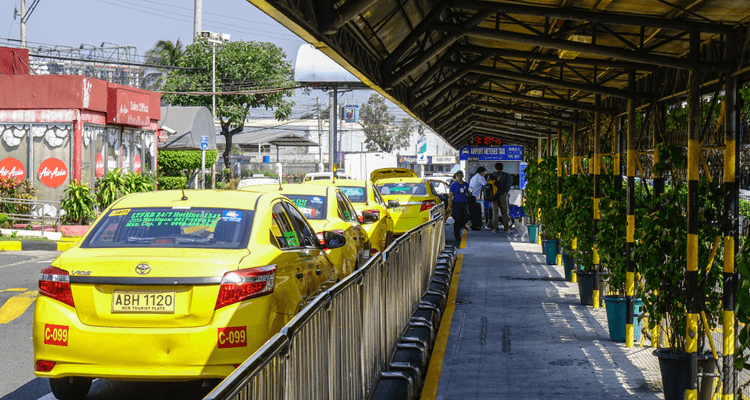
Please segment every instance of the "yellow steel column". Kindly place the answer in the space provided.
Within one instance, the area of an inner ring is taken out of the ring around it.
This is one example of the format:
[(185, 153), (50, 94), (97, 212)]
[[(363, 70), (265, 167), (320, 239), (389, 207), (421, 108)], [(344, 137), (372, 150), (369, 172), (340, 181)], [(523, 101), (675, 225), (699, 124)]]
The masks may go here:
[(738, 83), (736, 77), (728, 76), (725, 90), (724, 109), (725, 122), (724, 184), (726, 188), (725, 207), (728, 217), (724, 224), (724, 238), (723, 279), (724, 283), (723, 302), (723, 356), (722, 379), (723, 385), (722, 400), (733, 400), (736, 392), (736, 382), (734, 378), (734, 357), (736, 336), (735, 325), (735, 309), (736, 305), (735, 288), (737, 277), (735, 265), (735, 256), (738, 250), (738, 206), (739, 186), (736, 180), (736, 173), (739, 160), (736, 143), (738, 122), (737, 103), (740, 98), (738, 94)]
[(597, 245), (597, 241), (600, 215), (599, 210), (600, 195), (601, 153), (600, 144), (601, 126), (601, 115), (599, 111), (601, 96), (597, 94), (595, 97), (595, 103), (596, 111), (594, 116), (593, 165), (594, 189), (593, 207), (594, 229), (593, 258), (594, 281), (593, 298), (593, 308), (600, 308), (600, 263)]
[[(685, 395), (685, 400), (697, 400), (697, 355), (699, 334), (698, 329), (698, 315), (700, 311), (698, 288), (698, 219), (698, 197), (699, 171), (701, 162), (702, 148), (699, 129), (700, 123), (699, 73), (692, 69), (689, 76), (688, 91), (688, 189), (687, 212), (687, 263), (686, 280), (687, 314), (685, 338), (689, 364), (689, 373), (687, 389)], [(690, 34), (690, 59), (694, 67), (699, 59), (700, 33), (694, 30)]]
[[(634, 343), (634, 327), (633, 322), (634, 310), (634, 276), (635, 266), (632, 257), (634, 246), (635, 218), (634, 214), (635, 204), (634, 198), (635, 192), (635, 181), (636, 161), (637, 153), (635, 147), (636, 122), (635, 119), (635, 101), (632, 96), (628, 99), (627, 106), (627, 192), (627, 204), (626, 251), (626, 347), (633, 347)], [(635, 88), (635, 71), (629, 71), (629, 89), (632, 95)]]
[[(560, 153), (560, 147), (559, 145), (561, 133), (559, 127), (557, 136), (558, 138), (557, 161), (557, 208), (559, 209), (562, 204), (562, 170), (564, 166)], [(559, 251), (560, 242), (559, 244), (560, 235), (558, 234), (556, 239), (559, 241), (557, 246), (558, 252), (556, 256), (556, 265), (562, 265), (562, 257)]]
[[(653, 165), (656, 165), (660, 160), (660, 153), (658, 145), (662, 143), (662, 134), (664, 134), (666, 126), (666, 115), (663, 104), (657, 102), (653, 102), (653, 120), (652, 124), (653, 136), (652, 140), (653, 156)], [(652, 168), (653, 190), (653, 196), (656, 198), (664, 193), (664, 179), (660, 173), (657, 173), (655, 168)], [(657, 325), (651, 332), (651, 343), (652, 347), (659, 347), (660, 333), (660, 327), (661, 321), (657, 321)]]

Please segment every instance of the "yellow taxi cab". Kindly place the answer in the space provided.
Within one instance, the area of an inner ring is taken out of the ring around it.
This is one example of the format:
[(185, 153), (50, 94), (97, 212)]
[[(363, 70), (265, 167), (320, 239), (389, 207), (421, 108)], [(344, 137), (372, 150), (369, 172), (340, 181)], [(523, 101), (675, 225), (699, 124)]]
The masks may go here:
[(394, 235), (400, 235), (436, 217), (436, 207), (444, 202), (434, 190), (431, 184), (425, 179), (419, 178), (415, 172), (409, 169), (401, 168), (384, 168), (376, 170), (371, 173), (371, 180), (382, 196), (386, 201), (393, 200), (398, 202), (399, 206), (390, 208), (390, 212), (395, 222), (394, 227)]
[[(133, 194), (120, 199), (105, 210), (78, 244), (62, 254), (41, 271), (33, 324), (34, 365), (36, 376), (48, 378), (54, 396), (60, 399), (85, 398), (93, 378), (139, 381), (180, 381), (224, 378), (275, 334), (318, 294), (335, 284), (339, 277), (309, 222), (290, 200), (277, 194), (212, 190), (192, 191), (186, 190)], [(331, 231), (325, 238), (325, 247), (336, 248), (345, 245), (345, 237)]]
[(305, 216), (321, 239), (325, 232), (335, 232), (342, 235), (346, 238), (346, 243), (343, 247), (336, 249), (331, 249), (328, 255), (342, 279), (361, 266), (370, 258), (370, 246), (368, 234), (359, 221), (356, 211), (345, 195), (340, 189), (330, 186), (321, 186), (311, 183), (303, 184), (262, 185), (242, 188), (241, 191), (269, 192), (281, 194), (291, 200)]
[(332, 180), (317, 180), (311, 183), (317, 185), (335, 186), (342, 190), (359, 214), (359, 218), (370, 239), (371, 249), (371, 254), (384, 251), (393, 240), (394, 222), (388, 210), (391, 207), (397, 207), (398, 203), (394, 201), (389, 202), (385, 200), (375, 188), (371, 181), (348, 179), (340, 179)]

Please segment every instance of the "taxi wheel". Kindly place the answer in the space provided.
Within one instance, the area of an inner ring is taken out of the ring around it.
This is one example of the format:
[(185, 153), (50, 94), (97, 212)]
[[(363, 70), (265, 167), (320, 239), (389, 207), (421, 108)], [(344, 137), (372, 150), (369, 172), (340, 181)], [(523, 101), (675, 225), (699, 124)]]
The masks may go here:
[(85, 399), (91, 387), (92, 382), (92, 378), (74, 377), (69, 377), (65, 378), (50, 378), (49, 381), (52, 392), (55, 397), (60, 400), (72, 400)]

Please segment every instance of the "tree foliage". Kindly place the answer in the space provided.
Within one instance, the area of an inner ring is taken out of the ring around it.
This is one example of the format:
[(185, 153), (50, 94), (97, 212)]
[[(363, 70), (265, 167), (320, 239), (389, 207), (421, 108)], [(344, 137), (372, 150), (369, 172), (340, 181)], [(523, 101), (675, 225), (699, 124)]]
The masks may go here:
[[(242, 131), (244, 122), (253, 108), (275, 109), (275, 117), (279, 120), (285, 119), (290, 115), (293, 103), (284, 99), (294, 94), (293, 70), (283, 51), (272, 43), (239, 41), (216, 44), (215, 68), (216, 72), (216, 91), (222, 94), (216, 95), (216, 117), (220, 123), (226, 145), (223, 155), (226, 168), (230, 166), (230, 150), (232, 146), (232, 136)], [(188, 70), (179, 70), (172, 72), (164, 87), (163, 101), (173, 105), (212, 107), (212, 45), (204, 41), (199, 41), (186, 47), (185, 54), (178, 62), (178, 66), (192, 68)]]
[(146, 63), (152, 65), (157, 71), (146, 75), (143, 80), (142, 88), (154, 91), (160, 91), (164, 84), (168, 75), (169, 70), (165, 68), (159, 68), (159, 66), (176, 66), (181, 58), (184, 54), (184, 47), (178, 38), (174, 43), (168, 40), (159, 40), (154, 46), (146, 52)]
[(365, 144), (368, 151), (380, 151), (390, 153), (395, 150), (408, 147), (409, 139), (414, 127), (410, 119), (405, 118), (394, 126), (395, 117), (389, 113), (383, 97), (373, 92), (367, 103), (362, 105), (360, 109), (359, 121), (363, 128), (365, 135)]

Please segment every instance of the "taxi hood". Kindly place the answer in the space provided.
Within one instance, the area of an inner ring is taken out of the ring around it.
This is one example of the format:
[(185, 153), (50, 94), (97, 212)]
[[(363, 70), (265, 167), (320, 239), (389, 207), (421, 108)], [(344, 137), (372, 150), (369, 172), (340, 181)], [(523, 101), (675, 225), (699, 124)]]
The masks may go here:
[(371, 174), (370, 178), (373, 183), (381, 179), (390, 178), (414, 178), (418, 177), (416, 172), (412, 170), (404, 168), (384, 168), (380, 169), (374, 170)]

